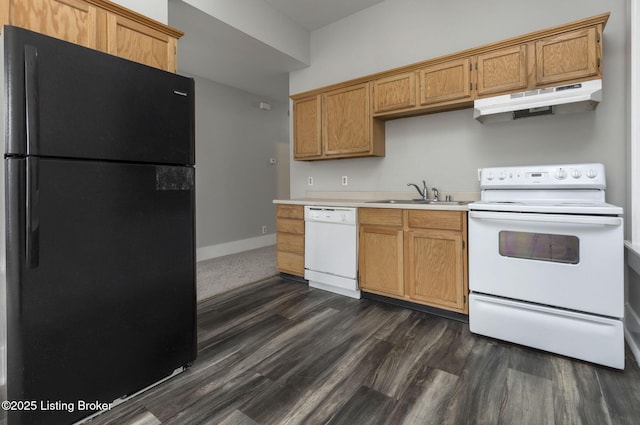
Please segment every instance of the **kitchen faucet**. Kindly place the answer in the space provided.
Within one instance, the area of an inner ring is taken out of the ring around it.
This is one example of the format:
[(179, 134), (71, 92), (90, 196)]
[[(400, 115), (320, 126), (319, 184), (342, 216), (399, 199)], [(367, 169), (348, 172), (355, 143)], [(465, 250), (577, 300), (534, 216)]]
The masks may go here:
[(408, 183), (407, 186), (414, 186), (420, 195), (423, 199), (424, 200), (428, 200), (428, 188), (425, 180), (423, 180), (423, 189), (421, 190), (416, 184), (412, 183)]
[(433, 197), (433, 201), (438, 201), (439, 196), (439, 192), (437, 188), (433, 187), (432, 186)]

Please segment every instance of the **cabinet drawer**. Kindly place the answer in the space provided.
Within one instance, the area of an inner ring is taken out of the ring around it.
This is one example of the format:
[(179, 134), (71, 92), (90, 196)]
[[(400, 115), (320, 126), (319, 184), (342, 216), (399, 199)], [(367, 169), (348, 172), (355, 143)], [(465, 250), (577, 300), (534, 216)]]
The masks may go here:
[(277, 254), (277, 268), (279, 271), (300, 276), (304, 276), (304, 255), (300, 254), (279, 251)]
[(454, 211), (432, 211), (408, 210), (408, 226), (411, 228), (422, 228), (437, 229), (461, 231), (463, 228), (464, 212)]
[(304, 252), (304, 235), (287, 233), (277, 233), (277, 251), (285, 251), (294, 253), (303, 254)]
[(276, 224), (276, 228), (277, 232), (293, 233), (296, 234), (304, 235), (304, 224), (305, 224), (303, 220), (294, 219), (278, 218)]
[(382, 225), (391, 226), (402, 226), (403, 222), (403, 210), (399, 209), (371, 208), (360, 208), (358, 212), (358, 220), (360, 224)]
[(276, 205), (276, 213), (277, 217), (289, 218), (296, 219), (304, 219), (304, 207), (301, 205)]

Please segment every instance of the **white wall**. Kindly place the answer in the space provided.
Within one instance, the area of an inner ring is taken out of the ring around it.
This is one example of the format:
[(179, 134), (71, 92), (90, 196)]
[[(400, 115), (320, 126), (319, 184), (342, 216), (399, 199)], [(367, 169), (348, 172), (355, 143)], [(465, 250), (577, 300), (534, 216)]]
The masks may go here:
[[(196, 240), (199, 260), (230, 254), (275, 243), (275, 210), (271, 200), (289, 197), (288, 104), (270, 101), (271, 111), (259, 110), (259, 103), (265, 99), (253, 94), (195, 76), (196, 82)], [(115, 0), (116, 3), (164, 23), (168, 22), (168, 0)], [(240, 20), (244, 25), (260, 19), (254, 13), (248, 14), (243, 21), (237, 12), (246, 11), (246, 7), (229, 2), (203, 3), (196, 0), (187, 0), (203, 10), (213, 9), (229, 19)], [(283, 42), (288, 31), (292, 31), (290, 22), (281, 26), (281, 31), (273, 36), (274, 42)], [(286, 44), (287, 48), (295, 50), (301, 40), (295, 39)], [(269, 158), (277, 159), (277, 165), (268, 164)], [(267, 235), (262, 235), (262, 225), (267, 225)], [(269, 19), (283, 19), (272, 14)], [(257, 29), (262, 32), (264, 27), (258, 24)], [(189, 27), (180, 29), (188, 33)]]
[[(310, 68), (290, 73), (290, 94), (296, 93), (408, 64), (610, 11), (611, 16), (604, 32), (604, 99), (595, 112), (551, 117), (541, 117), (491, 125), (482, 125), (474, 121), (470, 109), (386, 122), (386, 157), (310, 162), (291, 161), (291, 197), (303, 197), (306, 190), (344, 190), (339, 181), (342, 175), (349, 175), (349, 190), (366, 191), (380, 190), (391, 191), (407, 190), (406, 183), (425, 179), (430, 186), (437, 186), (442, 194), (452, 191), (478, 191), (477, 168), (488, 166), (592, 161), (606, 163), (608, 183), (607, 199), (611, 202), (625, 206), (625, 71), (624, 67), (625, 35), (624, 1), (566, 0), (561, 2), (546, 0), (531, 2), (515, 2), (508, 0), (428, 2), (416, 0), (388, 0), (312, 33)], [(307, 176), (314, 176), (314, 187), (307, 187)]]
[[(271, 111), (261, 110), (258, 105), (263, 99), (255, 95), (201, 78), (196, 77), (196, 229), (199, 260), (275, 243), (275, 209), (271, 201), (283, 193), (288, 198), (287, 181), (283, 182), (279, 175), (288, 168), (288, 156), (282, 157), (282, 144), (288, 146), (288, 112), (286, 103), (270, 103)], [(260, 229), (267, 224), (269, 237), (264, 239)], [(269, 158), (281, 158), (276, 165), (269, 164)]]
[(113, 2), (153, 19), (162, 23), (167, 24), (168, 20), (168, 0), (111, 0)]
[(309, 63), (309, 33), (264, 0), (218, 0), (214, 1), (208, 0), (181, 0), (186, 3), (246, 34), (304, 63)]

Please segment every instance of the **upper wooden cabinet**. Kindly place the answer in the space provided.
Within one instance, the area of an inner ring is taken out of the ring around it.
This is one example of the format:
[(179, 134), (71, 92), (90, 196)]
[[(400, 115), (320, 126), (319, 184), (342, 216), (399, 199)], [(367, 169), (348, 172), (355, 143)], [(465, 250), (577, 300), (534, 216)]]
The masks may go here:
[(345, 156), (359, 154), (368, 154), (371, 149), (371, 130), (370, 125), (371, 117), (369, 109), (370, 99), (369, 84), (365, 83), (334, 90), (323, 94), (322, 135), (323, 147), (325, 156)]
[(0, 19), (2, 25), (12, 25), (20, 27), (108, 53), (171, 72), (176, 72), (176, 55), (177, 41), (184, 33), (148, 18), (107, 0), (0, 0)]
[(373, 81), (372, 91), (373, 95), (373, 113), (378, 113), (398, 110), (415, 107), (416, 105), (416, 74), (413, 70), (409, 72), (402, 73), (388, 77), (379, 79)]
[(477, 92), (478, 96), (494, 95), (498, 93), (509, 92), (515, 92), (527, 89), (528, 85), (527, 45), (519, 45), (489, 52), (477, 56), (476, 62), (477, 74)]
[(104, 11), (91, 4), (81, 0), (1, 0), (3, 23), (24, 28), (54, 37), (90, 48), (104, 50), (104, 39), (99, 39), (99, 34), (104, 32), (105, 28), (99, 28), (105, 21)]
[(600, 40), (601, 24), (586, 28), (562, 33), (524, 44), (488, 52), (477, 56), (477, 97), (483, 97), (563, 84), (567, 84), (601, 77), (601, 45)]
[(177, 38), (155, 28), (150, 27), (128, 18), (114, 14), (107, 14), (107, 52), (114, 55), (157, 68), (175, 72), (177, 67), (176, 59), (177, 43)]
[(293, 107), (293, 112), (294, 150), (294, 159), (309, 159), (320, 158), (322, 155), (322, 147), (321, 130), (322, 126), (321, 111), (321, 103), (322, 99), (321, 95), (317, 95), (295, 101)]
[[(384, 156), (384, 120), (394, 119), (472, 107), (474, 99), (559, 85), (565, 85), (602, 77), (602, 32), (610, 15), (606, 13), (563, 25), (523, 35), (414, 64), (291, 96), (294, 105), (294, 160), (328, 159), (361, 156)], [(322, 124), (318, 131), (318, 118)]]
[(294, 159), (301, 160), (310, 160), (369, 156), (384, 156), (384, 123), (373, 119), (370, 109), (371, 100), (370, 89), (370, 83), (362, 83), (333, 90), (317, 95), (294, 100)]
[(473, 96), (471, 84), (471, 63), (469, 58), (453, 60), (419, 70), (419, 81), (420, 105), (427, 105), (440, 104), (452, 101), (471, 100)]
[(601, 28), (595, 26), (588, 28), (569, 32), (545, 38), (535, 42), (536, 60), (536, 85), (542, 85), (555, 84), (555, 83), (580, 80), (601, 76), (600, 69), (601, 46), (600, 39)]

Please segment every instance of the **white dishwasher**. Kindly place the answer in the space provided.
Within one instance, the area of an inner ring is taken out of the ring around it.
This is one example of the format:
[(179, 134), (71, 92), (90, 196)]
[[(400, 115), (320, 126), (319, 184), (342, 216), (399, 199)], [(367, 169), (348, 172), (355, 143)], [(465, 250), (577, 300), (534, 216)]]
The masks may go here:
[(359, 299), (360, 295), (357, 280), (357, 208), (350, 208), (311, 206), (305, 206), (305, 278), (310, 282), (308, 286)]

